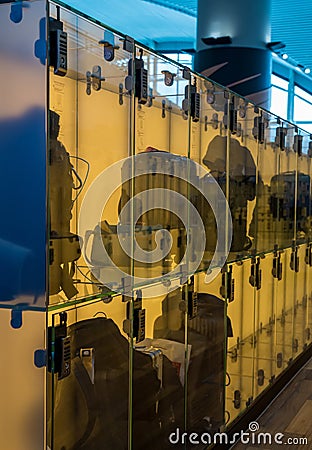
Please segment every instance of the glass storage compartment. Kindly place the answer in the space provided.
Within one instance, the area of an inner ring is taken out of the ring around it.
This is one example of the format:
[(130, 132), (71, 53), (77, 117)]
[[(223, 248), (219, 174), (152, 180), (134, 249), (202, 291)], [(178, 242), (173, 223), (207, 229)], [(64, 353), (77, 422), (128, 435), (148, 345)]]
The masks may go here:
[[(43, 92), (45, 70), (48, 75), (48, 108), (40, 98), (41, 138), (45, 139), (44, 118), (47, 114), (48, 188), (42, 187), (42, 198), (48, 197), (48, 230), (37, 212), (38, 240), (48, 231), (48, 302), (45, 310), (42, 288), (39, 296), (15, 296), (11, 305), (6, 298), (2, 303), (1, 324), (8, 342), (13, 342), (14, 329), (8, 329), (10, 319), (25, 318), (25, 328), (21, 333), (28, 351), (40, 356), (44, 326), (41, 315), (48, 312), (48, 332), (47, 444), (51, 450), (78, 448), (98, 449), (103, 446), (110, 448), (149, 449), (170, 448), (170, 438), (176, 430), (213, 433), (227, 428), (311, 343), (312, 310), (311, 299), (311, 144), (309, 135), (175, 62), (158, 55), (127, 37), (53, 2), (49, 2), (49, 36), (51, 48), (62, 27), (67, 36), (67, 71), (58, 66), (53, 58), (48, 69), (40, 51), (46, 2), (32, 1), (23, 13), (26, 24), (32, 16), (31, 55), (36, 78)], [(45, 163), (40, 167), (29, 192), (33, 194), (37, 186), (44, 186)], [(11, 6), (4, 4), (0, 21), (10, 20)], [(43, 379), (28, 364), (27, 372), (39, 385)], [(25, 303), (34, 299), (33, 310), (22, 314)], [(30, 389), (38, 409), (44, 400)], [(45, 259), (42, 252), (39, 266), (44, 269)], [(23, 397), (23, 405), (30, 405), (29, 398)], [(30, 317), (35, 328), (28, 330)], [(0, 238), (8, 239), (8, 230)], [(22, 413), (18, 417), (19, 425), (24, 417)]]
[[(68, 36), (68, 70), (66, 76), (57, 76), (50, 68), (50, 164), (49, 168), (50, 184), (49, 198), (50, 210), (50, 251), (53, 256), (50, 266), (50, 302), (54, 304), (59, 302), (101, 294), (98, 284), (107, 284), (106, 289), (121, 287), (121, 277), (107, 262), (110, 258), (122, 267), (125, 273), (131, 273), (130, 260), (121, 250), (116, 239), (116, 229), (118, 218), (118, 206), (121, 196), (122, 174), (122, 160), (134, 153), (132, 130), (133, 110), (132, 90), (125, 86), (134, 49), (133, 42), (126, 43), (122, 37), (106, 29), (96, 25), (61, 8), (59, 15)], [(102, 199), (97, 204), (94, 200), (83, 202), (84, 195), (91, 189), (90, 195), (95, 192), (96, 198)], [(50, 15), (56, 20), (58, 7), (50, 4)], [(126, 224), (123, 235), (128, 237), (130, 224)], [(58, 120), (61, 127), (57, 136)], [(114, 55), (106, 54), (110, 48)]]
[[(50, 109), (60, 116), (59, 149), (70, 153), (63, 175), (62, 193), (56, 187), (56, 166), (50, 165), (51, 244), (56, 256), (50, 267), (50, 322), (57, 338), (62, 311), (67, 313), (67, 333), (70, 337), (72, 374), (64, 378), (53, 372), (50, 378), (49, 436), (52, 447), (59, 448), (66, 439), (97, 446), (102, 423), (109, 421), (110, 432), (101, 441), (110, 446), (134, 448), (168, 448), (169, 438), (177, 429), (214, 432), (224, 428), (248, 408), (300, 352), (309, 339), (311, 299), (307, 264), (302, 272), (296, 272), (296, 258), (309, 254), (309, 238), (297, 233), (303, 220), (298, 217), (299, 196), (297, 169), (305, 175), (310, 173), (309, 159), (304, 155), (298, 157), (296, 129), (238, 96), (167, 59), (108, 29), (61, 9), (60, 16), (69, 37), (69, 69), (65, 77), (58, 77), (50, 70)], [(77, 366), (87, 369), (91, 391), (110, 392), (105, 402), (95, 405), (95, 426), (87, 437), (77, 424), (86, 423), (86, 395), (71, 387)], [(118, 337), (114, 353), (118, 355), (117, 367), (110, 368), (109, 351), (97, 350), (109, 326), (111, 335)], [(76, 426), (71, 420), (72, 414), (64, 405), (63, 397), (79, 403)], [(59, 231), (55, 213), (61, 197), (64, 203)], [(108, 420), (106, 416), (109, 405), (120, 405)], [(51, 113), (50, 136), (59, 117)], [(84, 327), (94, 334), (85, 345)], [(51, 5), (51, 16), (58, 18), (57, 5)], [(196, 220), (197, 214), (203, 220), (203, 231)], [(102, 371), (106, 382), (101, 385)], [(50, 148), (56, 143), (51, 137)]]

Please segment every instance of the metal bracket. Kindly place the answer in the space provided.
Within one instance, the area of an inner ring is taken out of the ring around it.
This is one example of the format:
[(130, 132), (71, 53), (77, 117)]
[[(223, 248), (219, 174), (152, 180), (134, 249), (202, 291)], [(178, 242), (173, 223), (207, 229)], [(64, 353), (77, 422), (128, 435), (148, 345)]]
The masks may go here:
[(252, 337), (251, 335), (250, 342), (250, 343), (253, 348), (255, 348), (257, 344), (257, 337), (258, 336), (254, 335)]
[(134, 51), (134, 39), (126, 35), (123, 41), (123, 50), (128, 51), (126, 52), (133, 53)]
[(240, 409), (241, 403), (241, 394), (239, 390), (235, 390), (234, 393), (234, 398), (233, 402), (235, 410), (236, 409)]
[(118, 90), (119, 96), (119, 105), (123, 105), (123, 84), (121, 83), (120, 82)]
[(131, 276), (126, 277), (122, 278), (122, 302), (128, 302), (132, 297), (132, 288), (133, 288), (132, 284), (132, 280)]
[(310, 341), (311, 337), (311, 332), (310, 328), (306, 328), (305, 331), (305, 335), (306, 341)]
[(283, 151), (285, 150), (285, 144), (287, 132), (287, 129), (283, 127), (277, 127), (276, 130), (275, 144)]
[(47, 351), (43, 349), (39, 349), (34, 352), (34, 364), (37, 368), (41, 368), (46, 366), (47, 360)]
[(295, 338), (293, 340), (292, 348), (295, 353), (297, 353), (298, 352), (299, 344), (298, 340), (299, 339)]
[(162, 112), (161, 117), (164, 118), (166, 117), (166, 101), (164, 98), (162, 101), (162, 106), (161, 110)]
[(256, 258), (254, 258), (252, 259), (251, 270), (251, 274), (249, 278), (249, 283), (258, 290), (261, 289), (262, 272), (260, 268), (260, 257)]
[(62, 311), (59, 315), (60, 319), (60, 324), (56, 326), (48, 328), (48, 371), (57, 374), (59, 380), (66, 377), (70, 374), (71, 370), (71, 359), (70, 338), (67, 334), (67, 313)]
[(23, 319), (22, 315), (24, 310), (29, 306), (28, 303), (22, 303), (15, 305), (11, 311), (11, 319), (10, 324), (12, 328), (17, 329), (21, 328), (23, 324)]
[[(123, 327), (124, 331), (131, 337), (135, 338), (136, 342), (140, 342), (145, 339), (145, 332), (146, 324), (145, 326), (146, 318), (146, 310), (142, 308), (142, 291), (137, 289), (136, 293), (136, 297), (133, 303), (133, 317), (131, 318), (130, 314), (130, 309), (132, 306), (132, 302), (128, 301), (127, 306), (127, 318), (124, 322)], [(132, 331), (132, 337), (131, 334), (131, 319), (133, 324)]]
[(262, 386), (264, 385), (264, 381), (265, 377), (264, 371), (263, 369), (259, 369), (257, 375), (257, 380), (258, 386)]
[(252, 130), (252, 133), (255, 139), (261, 144), (263, 144), (265, 139), (265, 122), (262, 116), (258, 116), (254, 118), (254, 126)]
[(234, 296), (235, 284), (234, 279), (232, 273), (232, 266), (229, 266), (227, 272), (226, 267), (222, 272), (222, 284), (220, 288), (220, 295), (224, 298), (228, 300), (228, 302), (230, 302), (234, 301)]
[[(216, 130), (218, 127), (219, 122), (218, 115), (217, 113), (213, 113), (212, 116), (211, 123), (212, 121), (212, 128)], [(222, 122), (221, 123), (222, 125)]]
[(291, 255), (290, 268), (297, 273), (299, 272), (299, 264), (298, 247), (294, 245), (293, 244), (293, 249)]
[(196, 317), (198, 312), (198, 296), (194, 289), (194, 276), (192, 276), (189, 280), (187, 288), (187, 292), (188, 296), (187, 301), (187, 307), (188, 315), (189, 319), (192, 319)]
[(246, 402), (246, 407), (248, 407), (252, 404), (253, 400), (253, 397), (252, 396), (248, 398)]
[(208, 104), (214, 104), (215, 102), (215, 92), (214, 88), (210, 88), (212, 89), (207, 89), (206, 99)]
[(174, 82), (174, 78), (176, 77), (176, 74), (169, 72), (171, 71), (166, 70), (162, 70), (161, 72), (164, 76), (164, 84), (167, 86), (172, 86)]
[(134, 95), (138, 100), (138, 104), (146, 104), (148, 100), (148, 71), (144, 67), (144, 62), (142, 58), (142, 52), (141, 54), (141, 58), (130, 59), (128, 63), (128, 75), (125, 80), (126, 89), (131, 93), (134, 86)]
[(238, 109), (239, 117), (243, 119), (246, 117), (247, 107), (248, 103), (245, 101), (242, 103), (240, 103)]
[(115, 50), (118, 50), (120, 47), (114, 43), (114, 35), (111, 31), (105, 30), (103, 39), (99, 41), (99, 44), (104, 46), (104, 59), (109, 62), (113, 61), (115, 57)]
[(152, 107), (153, 103), (153, 101), (155, 98), (155, 96), (153, 94), (153, 90), (150, 86), (148, 89), (148, 98), (146, 106), (148, 107)]
[(269, 380), (269, 383), (270, 385), (274, 383), (276, 376), (274, 375), (273, 374)]
[(23, 8), (27, 8), (30, 6), (24, 1), (20, 1), (13, 3), (11, 6), (10, 16), (10, 20), (16, 24), (21, 22), (23, 18)]
[(183, 101), (182, 102), (182, 109), (187, 117), (189, 113), (194, 123), (195, 122), (198, 122), (200, 118), (200, 95), (197, 91), (196, 85), (186, 85), (185, 88), (185, 97)]
[(295, 135), (294, 138), (294, 151), (297, 152), (299, 157), (302, 156), (302, 152), (303, 136), (301, 135)]
[[(237, 118), (237, 110), (235, 106), (235, 99), (233, 96), (229, 103), (229, 111), (228, 110), (228, 104), (226, 103), (225, 102), (224, 109), (224, 114), (223, 121), (225, 128), (230, 130), (231, 134), (236, 134), (237, 132), (237, 127), (238, 123)], [(229, 112), (229, 117), (228, 118), (228, 114)]]
[(188, 67), (184, 67), (182, 73), (182, 78), (186, 80), (190, 80), (191, 78), (191, 73), (189, 68)]
[(281, 325), (285, 325), (286, 321), (286, 314), (284, 309), (283, 308), (281, 315), (281, 320), (280, 318), (281, 324)]
[(41, 64), (45, 65), (47, 55), (46, 34), (46, 18), (41, 18), (39, 22), (39, 39), (36, 40), (34, 44), (34, 53), (35, 57), (39, 59)]
[(101, 74), (101, 67), (97, 65), (93, 67), (92, 72), (88, 71), (86, 73), (86, 78), (87, 86), (86, 91), (87, 95), (91, 95), (91, 85), (93, 89), (93, 90), (98, 91), (101, 89), (101, 82), (106, 80), (105, 79)]
[(311, 243), (307, 246), (305, 254), (305, 263), (311, 267), (312, 265), (312, 245)]
[(273, 277), (277, 279), (278, 281), (282, 280), (282, 267), (281, 256), (281, 252), (275, 251), (274, 253), (273, 262), (272, 273)]
[(235, 347), (229, 352), (231, 356), (231, 361), (233, 362), (237, 362), (238, 356), (238, 349)]
[(277, 353), (276, 360), (277, 368), (282, 368), (283, 364), (283, 354), (284, 353), (281, 352)]

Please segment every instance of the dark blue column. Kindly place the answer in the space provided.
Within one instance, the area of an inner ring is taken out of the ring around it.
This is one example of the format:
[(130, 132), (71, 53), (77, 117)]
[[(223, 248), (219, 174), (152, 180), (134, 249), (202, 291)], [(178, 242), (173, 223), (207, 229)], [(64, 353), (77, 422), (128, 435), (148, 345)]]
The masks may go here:
[(265, 45), (271, 41), (271, 0), (198, 0), (197, 39), (197, 50), (194, 63), (194, 69), (202, 74), (265, 107), (269, 107), (270, 99), (271, 52)]

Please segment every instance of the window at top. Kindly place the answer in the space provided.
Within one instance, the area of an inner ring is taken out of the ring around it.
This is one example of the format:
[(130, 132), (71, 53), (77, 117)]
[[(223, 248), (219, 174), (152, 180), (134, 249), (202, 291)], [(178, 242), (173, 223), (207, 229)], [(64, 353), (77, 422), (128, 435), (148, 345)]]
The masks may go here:
[(288, 92), (288, 87), (289, 83), (288, 81), (282, 78), (277, 76), (277, 75), (272, 74), (271, 77), (271, 84), (284, 90), (287, 90)]
[(312, 95), (306, 91), (296, 85), (295, 86), (294, 91), (295, 95), (299, 96), (305, 100), (311, 103), (312, 103)]

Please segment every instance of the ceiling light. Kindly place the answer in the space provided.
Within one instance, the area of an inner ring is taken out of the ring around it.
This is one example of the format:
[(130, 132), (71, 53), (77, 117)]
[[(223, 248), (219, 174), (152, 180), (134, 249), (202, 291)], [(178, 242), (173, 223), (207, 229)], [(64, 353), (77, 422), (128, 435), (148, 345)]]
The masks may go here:
[(307, 67), (304, 69), (304, 73), (306, 74), (310, 74), (311, 70), (311, 69)]
[(289, 56), (288, 55), (287, 53), (283, 53), (282, 55), (282, 59), (287, 60)]

